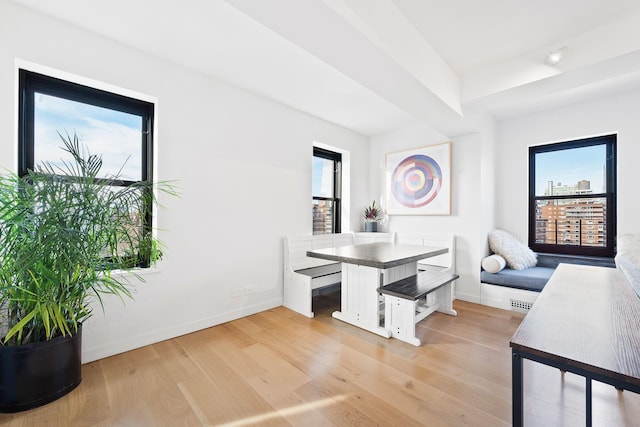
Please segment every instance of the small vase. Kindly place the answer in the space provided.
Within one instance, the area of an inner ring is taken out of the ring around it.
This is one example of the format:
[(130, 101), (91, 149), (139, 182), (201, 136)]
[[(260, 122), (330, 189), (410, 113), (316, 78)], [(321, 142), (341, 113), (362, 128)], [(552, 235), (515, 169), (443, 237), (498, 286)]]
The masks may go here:
[(376, 222), (372, 222), (369, 221), (365, 222), (365, 232), (377, 232), (377, 227), (378, 223)]

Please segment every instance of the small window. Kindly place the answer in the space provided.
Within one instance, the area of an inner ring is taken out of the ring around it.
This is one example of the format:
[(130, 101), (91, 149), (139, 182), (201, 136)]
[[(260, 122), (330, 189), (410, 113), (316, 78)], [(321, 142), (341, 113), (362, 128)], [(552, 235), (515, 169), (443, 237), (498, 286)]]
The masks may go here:
[(340, 215), (341, 207), (341, 198), (340, 194), (341, 184), (341, 154), (316, 147), (313, 148), (313, 168), (312, 187), (313, 200), (312, 204), (313, 226), (313, 234), (319, 234), (340, 233), (341, 227)]
[[(62, 143), (60, 136), (76, 135), (92, 154), (100, 155), (103, 161), (102, 178), (118, 176), (118, 181), (109, 180), (114, 192), (141, 181), (151, 180), (153, 168), (153, 128), (154, 104), (25, 70), (19, 70), (19, 103), (18, 174), (23, 176), (37, 165), (45, 161), (53, 165), (69, 160), (64, 157), (66, 153), (61, 149)], [(150, 233), (152, 225), (152, 206), (142, 202), (143, 212), (132, 213), (137, 220), (141, 233)], [(138, 262), (142, 266), (149, 266), (149, 259), (143, 259)], [(141, 201), (149, 199), (141, 194)]]
[(614, 257), (614, 244), (616, 225), (616, 135), (605, 136), (533, 147), (529, 151), (529, 245), (535, 252), (562, 253), (590, 256)]

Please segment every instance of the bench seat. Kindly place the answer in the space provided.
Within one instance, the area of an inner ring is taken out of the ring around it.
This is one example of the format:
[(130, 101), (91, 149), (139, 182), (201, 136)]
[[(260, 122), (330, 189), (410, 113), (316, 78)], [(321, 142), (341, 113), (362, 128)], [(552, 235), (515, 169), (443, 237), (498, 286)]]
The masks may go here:
[(447, 272), (421, 272), (389, 284), (378, 289), (381, 294), (393, 296), (414, 301), (450, 283), (460, 277), (456, 274), (452, 274)]
[(308, 278), (309, 288), (312, 291), (311, 296), (315, 295), (317, 291), (322, 288), (333, 288), (341, 283), (342, 278), (341, 269), (341, 263), (331, 263), (329, 264), (295, 270), (294, 273)]
[(481, 282), (489, 284), (525, 290), (539, 292), (543, 289), (545, 285), (555, 270), (555, 268), (547, 267), (541, 267), (537, 266), (521, 270), (504, 269), (497, 273), (492, 273), (485, 271), (481, 271)]
[(522, 311), (526, 312), (536, 300), (539, 294), (553, 274), (558, 265), (562, 263), (608, 267), (615, 267), (613, 259), (604, 257), (590, 257), (574, 255), (537, 253), (537, 265), (523, 270), (514, 270), (507, 267), (496, 273), (492, 273), (482, 270), (480, 276), (481, 304), (509, 310)]
[(283, 267), (284, 273), (283, 305), (288, 308), (308, 317), (313, 317), (312, 304), (312, 298), (315, 293), (321, 292), (321, 288), (332, 288), (341, 284), (341, 263), (308, 257), (305, 253), (310, 250), (354, 244), (354, 233), (340, 233), (332, 234), (305, 236), (284, 236), (284, 263)]
[(610, 267), (616, 266), (611, 258), (595, 257), (588, 257), (572, 255), (558, 254), (549, 254), (537, 253), (537, 266), (519, 270), (514, 270), (509, 268), (505, 268), (497, 273), (491, 273), (484, 270), (481, 271), (481, 282), (488, 284), (507, 287), (529, 291), (540, 292), (551, 277), (556, 268), (560, 263), (564, 263)]
[(442, 312), (451, 315), (458, 315), (452, 307), (452, 284), (460, 275), (446, 271), (421, 271), (416, 274), (393, 282), (378, 288), (378, 292), (384, 296), (385, 304), (385, 328), (390, 331), (391, 335), (396, 338), (416, 346), (421, 346), (421, 341), (415, 336), (415, 325), (429, 315), (436, 311)]
[(320, 266), (301, 269), (295, 271), (296, 273), (305, 275), (314, 278), (325, 276), (341, 272), (341, 263), (333, 263), (329, 264)]

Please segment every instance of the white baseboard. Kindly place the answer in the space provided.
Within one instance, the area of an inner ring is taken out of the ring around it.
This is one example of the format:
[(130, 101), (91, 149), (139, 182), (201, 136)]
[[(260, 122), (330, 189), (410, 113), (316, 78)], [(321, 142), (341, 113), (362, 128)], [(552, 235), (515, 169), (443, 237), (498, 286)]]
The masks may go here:
[(183, 335), (214, 326), (274, 308), (282, 305), (282, 298), (274, 299), (227, 312), (208, 317), (197, 321), (181, 324), (174, 327), (161, 330), (153, 330), (143, 335), (131, 336), (125, 338), (119, 341), (112, 342), (91, 348), (84, 348), (82, 352), (82, 363), (87, 363), (165, 340)]
[(481, 298), (476, 295), (457, 292), (455, 296), (455, 299), (459, 299), (465, 301), (474, 303), (479, 304), (481, 304)]

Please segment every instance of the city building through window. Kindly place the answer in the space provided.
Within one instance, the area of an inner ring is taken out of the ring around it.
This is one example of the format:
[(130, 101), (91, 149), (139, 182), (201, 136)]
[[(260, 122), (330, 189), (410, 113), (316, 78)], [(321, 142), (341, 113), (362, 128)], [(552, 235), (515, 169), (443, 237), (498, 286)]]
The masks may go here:
[(609, 135), (566, 142), (530, 147), (529, 154), (529, 246), (535, 251), (545, 253), (563, 253), (576, 255), (614, 257), (616, 225), (616, 135)]
[(341, 233), (341, 180), (342, 182), (341, 169), (342, 161), (341, 154), (317, 147), (313, 148), (313, 166), (312, 189), (313, 199), (312, 204), (313, 226), (313, 235), (318, 234)]

